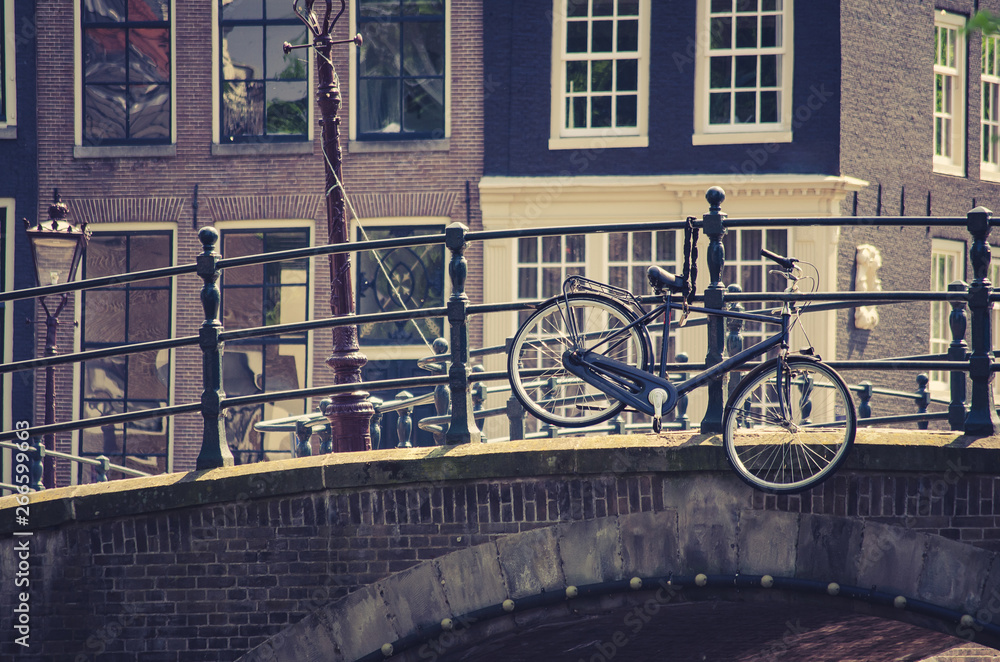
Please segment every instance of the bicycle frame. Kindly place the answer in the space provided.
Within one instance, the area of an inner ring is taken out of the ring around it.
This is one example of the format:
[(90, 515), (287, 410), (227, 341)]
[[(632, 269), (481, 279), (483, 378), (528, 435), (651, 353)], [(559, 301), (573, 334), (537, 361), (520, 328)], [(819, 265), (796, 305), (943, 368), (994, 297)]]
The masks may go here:
[[(709, 382), (778, 346), (783, 350), (779, 355), (779, 363), (788, 349), (791, 311), (787, 303), (783, 306), (780, 318), (749, 313), (689, 306), (686, 310), (722, 317), (782, 326), (780, 331), (749, 348), (677, 384), (666, 378), (665, 353), (661, 351), (660, 376), (604, 356), (594, 351), (600, 347), (622, 337), (635, 327), (646, 328), (650, 321), (665, 313), (663, 328), (665, 345), (673, 310), (685, 308), (682, 304), (672, 303), (670, 296), (666, 296), (666, 301), (595, 345), (567, 350), (563, 355), (563, 365), (569, 372), (608, 395), (645, 414), (655, 417), (656, 407), (651, 396), (655, 390), (661, 389), (667, 396), (660, 406), (660, 415), (673, 409), (679, 397)], [(566, 320), (576, 343), (581, 339), (572, 316), (568, 315)], [(782, 413), (786, 411), (780, 382), (778, 386), (779, 403)]]

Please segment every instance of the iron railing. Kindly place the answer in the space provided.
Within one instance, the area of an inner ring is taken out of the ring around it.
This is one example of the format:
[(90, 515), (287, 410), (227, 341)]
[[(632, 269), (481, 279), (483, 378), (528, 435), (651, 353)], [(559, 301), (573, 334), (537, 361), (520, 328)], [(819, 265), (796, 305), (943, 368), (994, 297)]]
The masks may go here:
[[(30, 452), (11, 440), (169, 416), (199, 411), (205, 421), (198, 469), (222, 466), (221, 446), (226, 443), (220, 421), (225, 408), (328, 395), (361, 387), (369, 391), (396, 391), (419, 387), (435, 387), (431, 398), (439, 409), (435, 420), (426, 422), (440, 444), (466, 443), (483, 440), (476, 419), (505, 413), (511, 420), (511, 438), (523, 437), (523, 413), (514, 402), (494, 410), (481, 409), (488, 383), (508, 379), (504, 372), (473, 374), (471, 358), (505, 349), (473, 350), (469, 344), (469, 316), (530, 309), (535, 302), (471, 303), (464, 289), (467, 273), (466, 248), (471, 242), (517, 238), (617, 232), (684, 230), (686, 220), (619, 224), (612, 227), (572, 226), (472, 232), (462, 223), (453, 223), (441, 234), (327, 245), (225, 259), (215, 251), (218, 234), (212, 227), (198, 232), (203, 249), (196, 263), (0, 293), (0, 303), (125, 283), (196, 274), (203, 280), (201, 296), (206, 315), (200, 334), (2, 364), (0, 374), (78, 362), (96, 358), (199, 345), (204, 357), (202, 400), (196, 402), (0, 432), (0, 441), (24, 454), (32, 454), (32, 486), (42, 487), (34, 472), (40, 465), (40, 445), (34, 441)], [(811, 310), (914, 301), (944, 301), (950, 303), (952, 340), (948, 353), (867, 361), (829, 361), (834, 368), (886, 370), (943, 370), (952, 374), (948, 413), (872, 419), (883, 423), (946, 417), (951, 428), (976, 436), (990, 435), (1000, 427), (990, 386), (995, 368), (991, 334), (991, 309), (996, 298), (987, 279), (991, 257), (987, 243), (993, 213), (981, 207), (970, 211), (965, 219), (950, 217), (841, 217), (729, 220), (721, 210), (721, 190), (709, 190), (710, 211), (697, 223), (709, 238), (707, 257), (710, 284), (698, 298), (705, 307), (718, 309), (754, 300), (779, 302), (789, 298), (811, 303)], [(970, 257), (974, 277), (971, 284), (954, 283), (947, 292), (906, 291), (797, 294), (743, 293), (720, 287), (725, 258), (721, 240), (728, 228), (785, 228), (791, 226), (853, 226), (898, 227), (965, 226), (972, 238)], [(444, 307), (314, 320), (231, 331), (221, 329), (217, 280), (224, 269), (334, 254), (443, 243), (449, 251), (452, 294)], [(350, 325), (444, 316), (450, 323), (450, 351), (427, 359), (445, 373), (417, 378), (372, 381), (359, 384), (330, 385), (225, 398), (220, 372), (222, 345), (227, 340), (272, 336)], [(738, 330), (727, 337), (722, 318), (711, 316), (702, 321), (708, 332), (708, 351), (703, 364), (677, 362), (666, 367), (672, 372), (698, 370), (720, 362), (729, 343), (738, 341)], [(724, 389), (721, 380), (708, 384), (708, 407), (699, 427), (706, 432), (720, 432)], [(886, 392), (864, 384), (852, 388), (859, 394), (861, 416), (870, 416), (870, 395)], [(59, 457), (123, 473), (133, 473), (99, 458), (83, 458), (60, 453)], [(378, 414), (411, 409), (419, 400), (403, 397), (380, 405)], [(316, 417), (305, 416), (297, 447), (301, 453), (309, 446), (302, 439), (309, 427), (323, 427)], [(627, 431), (619, 420), (597, 429), (605, 431)], [(926, 412), (927, 396), (917, 394), (918, 412)], [(398, 424), (401, 432), (413, 428), (404, 415)], [(964, 342), (966, 326), (971, 326), (971, 349)], [(966, 403), (966, 373), (971, 383), (971, 399)], [(546, 436), (557, 436), (560, 431), (542, 428)], [(678, 426), (689, 425), (682, 413)], [(971, 322), (966, 320), (966, 306), (971, 313)]]

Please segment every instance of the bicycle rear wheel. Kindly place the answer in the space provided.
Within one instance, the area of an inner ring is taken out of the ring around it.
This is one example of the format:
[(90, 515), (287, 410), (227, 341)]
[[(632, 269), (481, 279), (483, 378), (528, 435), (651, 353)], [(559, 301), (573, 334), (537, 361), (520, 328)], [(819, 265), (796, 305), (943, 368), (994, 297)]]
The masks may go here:
[[(633, 313), (614, 300), (590, 294), (570, 295), (568, 309), (562, 297), (545, 303), (522, 324), (513, 340), (508, 357), (508, 373), (513, 393), (529, 413), (547, 423), (561, 427), (583, 427), (596, 424), (613, 417), (625, 406), (566, 370), (561, 357), (566, 350), (592, 347), (603, 355), (628, 364), (648, 370), (650, 360), (648, 342), (638, 327), (622, 330), (638, 318)], [(575, 322), (575, 338), (569, 324), (569, 314)]]
[(772, 493), (797, 493), (817, 485), (833, 474), (846, 458), (853, 444), (856, 430), (856, 412), (847, 386), (833, 368), (809, 358), (789, 356), (779, 376), (777, 358), (769, 361), (749, 373), (740, 383), (727, 404), (723, 421), (723, 439), (728, 462), (742, 479), (755, 488)]

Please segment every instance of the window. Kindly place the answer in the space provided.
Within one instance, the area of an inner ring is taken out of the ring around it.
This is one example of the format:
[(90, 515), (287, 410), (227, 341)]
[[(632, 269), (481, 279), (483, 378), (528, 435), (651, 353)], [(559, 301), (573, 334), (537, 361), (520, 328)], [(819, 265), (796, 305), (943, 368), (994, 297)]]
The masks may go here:
[(15, 92), (16, 88), (15, 61), (14, 0), (4, 0), (2, 9), (0, 9), (0, 34), (4, 35), (4, 40), (0, 47), (0, 138), (16, 138), (16, 107)]
[[(310, 263), (308, 258), (226, 269), (221, 280), (223, 327), (228, 331), (304, 321), (308, 319), (310, 284)], [(306, 388), (308, 365), (308, 333), (297, 333), (269, 337), (227, 341), (223, 361), (223, 386), (228, 396), (248, 395), (272, 391)], [(273, 459), (273, 454), (288, 454), (287, 435), (280, 436), (286, 445), (281, 448), (264, 443), (253, 426), (256, 422), (306, 413), (306, 400), (280, 400), (274, 403), (226, 408), (224, 412), (227, 439), (238, 464)], [(302, 227), (273, 229), (273, 225), (265, 229), (221, 229), (221, 253), (228, 258), (306, 247), (311, 243), (310, 230)]]
[[(586, 235), (568, 235), (543, 237), (521, 238), (517, 240), (517, 298), (531, 300), (548, 298), (561, 293), (563, 281), (568, 277), (574, 275), (586, 275)], [(533, 311), (520, 311), (518, 323), (522, 323)]]
[(694, 144), (712, 144), (791, 141), (792, 29), (791, 3), (784, 0), (698, 0), (700, 33), (696, 66), (696, 87)]
[[(963, 280), (965, 264), (965, 244), (960, 241), (933, 239), (931, 257), (931, 292), (946, 292), (950, 283)], [(931, 304), (930, 343), (929, 353), (934, 354), (946, 354), (951, 342), (951, 334), (949, 322), (951, 307), (949, 303), (944, 301), (935, 301)], [(929, 387), (933, 398), (950, 399), (949, 373), (945, 371), (931, 371)]]
[(555, 0), (553, 25), (552, 120), (550, 149), (568, 149), (592, 145), (596, 137), (609, 147), (643, 147), (648, 144), (647, 127), (649, 50), (648, 42), (649, 18), (649, 0)]
[(292, 3), (260, 0), (220, 0), (220, 36), (219, 69), (221, 78), (220, 139), (222, 143), (275, 141), (308, 140), (310, 108), (309, 81), (309, 50), (296, 50), (283, 54), (282, 43), (308, 44), (309, 34), (305, 26), (292, 10)]
[[(445, 247), (440, 244), (363, 252), (358, 256), (356, 308), (358, 314), (366, 314), (444, 306)], [(363, 345), (419, 345), (427, 349), (434, 339), (445, 336), (444, 318), (422, 318), (390, 323), (361, 325), (359, 336)], [(444, 228), (440, 226), (407, 226), (375, 226), (357, 234), (359, 241), (406, 237), (443, 233)]]
[[(80, 294), (80, 350), (84, 351), (132, 343), (167, 339), (172, 336), (173, 300), (171, 279), (164, 278), (86, 290)], [(89, 360), (81, 364), (81, 418), (89, 418), (167, 406), (170, 398), (170, 349)], [(164, 417), (83, 430), (80, 435), (80, 455), (87, 457), (106, 455), (112, 462), (155, 474), (168, 471), (170, 418)], [(171, 231), (143, 232), (109, 232), (95, 231), (88, 244), (81, 278), (92, 278), (170, 266), (172, 262), (173, 236)], [(78, 482), (88, 483), (94, 480), (93, 468), (80, 465)]]
[(358, 0), (357, 30), (364, 36), (364, 45), (358, 49), (357, 69), (356, 136), (358, 140), (440, 139), (446, 137), (446, 25), (445, 0)]
[(95, 0), (82, 0), (82, 72), (83, 144), (89, 146), (159, 144), (170, 143), (172, 136), (172, 70), (171, 3), (167, 0), (153, 0), (106, 2)]
[[(680, 275), (683, 270), (682, 249), (683, 234), (675, 231), (657, 231), (659, 232), (608, 233), (609, 246), (608, 283), (616, 287), (626, 289), (640, 296), (651, 293), (646, 272), (649, 266), (656, 265)], [(662, 325), (652, 324), (647, 327), (650, 335), (655, 354), (658, 358), (662, 342)], [(668, 347), (668, 361), (674, 361), (677, 339), (675, 334), (670, 335)]]
[[(771, 273), (775, 268), (774, 263), (760, 255), (760, 250), (764, 248), (780, 255), (789, 255), (789, 239), (787, 230), (757, 230), (745, 229), (736, 231), (730, 230), (722, 239), (725, 252), (725, 263), (722, 275), (723, 282), (728, 285), (738, 284), (743, 292), (783, 292), (787, 286), (786, 280), (780, 275)], [(749, 348), (779, 330), (779, 327), (746, 320), (743, 326), (743, 348)], [(773, 305), (767, 302), (749, 302), (743, 302), (745, 309), (749, 312)], [(776, 350), (772, 350), (769, 356), (776, 354)]]
[(982, 139), (981, 178), (1000, 182), (1000, 36), (984, 36), (982, 40), (982, 100), (981, 115)]
[(962, 30), (966, 21), (960, 16), (941, 11), (936, 15), (935, 26), (934, 95), (934, 147), (933, 168), (935, 172), (964, 176), (965, 140), (964, 108), (965, 98), (965, 53), (966, 47)]

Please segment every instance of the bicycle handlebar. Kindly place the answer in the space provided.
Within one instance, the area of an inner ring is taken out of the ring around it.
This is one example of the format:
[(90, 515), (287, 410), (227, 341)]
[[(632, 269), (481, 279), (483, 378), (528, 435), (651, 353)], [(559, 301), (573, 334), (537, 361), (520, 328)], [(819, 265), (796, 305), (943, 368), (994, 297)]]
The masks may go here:
[(795, 263), (799, 260), (796, 258), (790, 258), (781, 256), (766, 249), (761, 249), (761, 255), (773, 261), (787, 271), (791, 271), (795, 266)]

